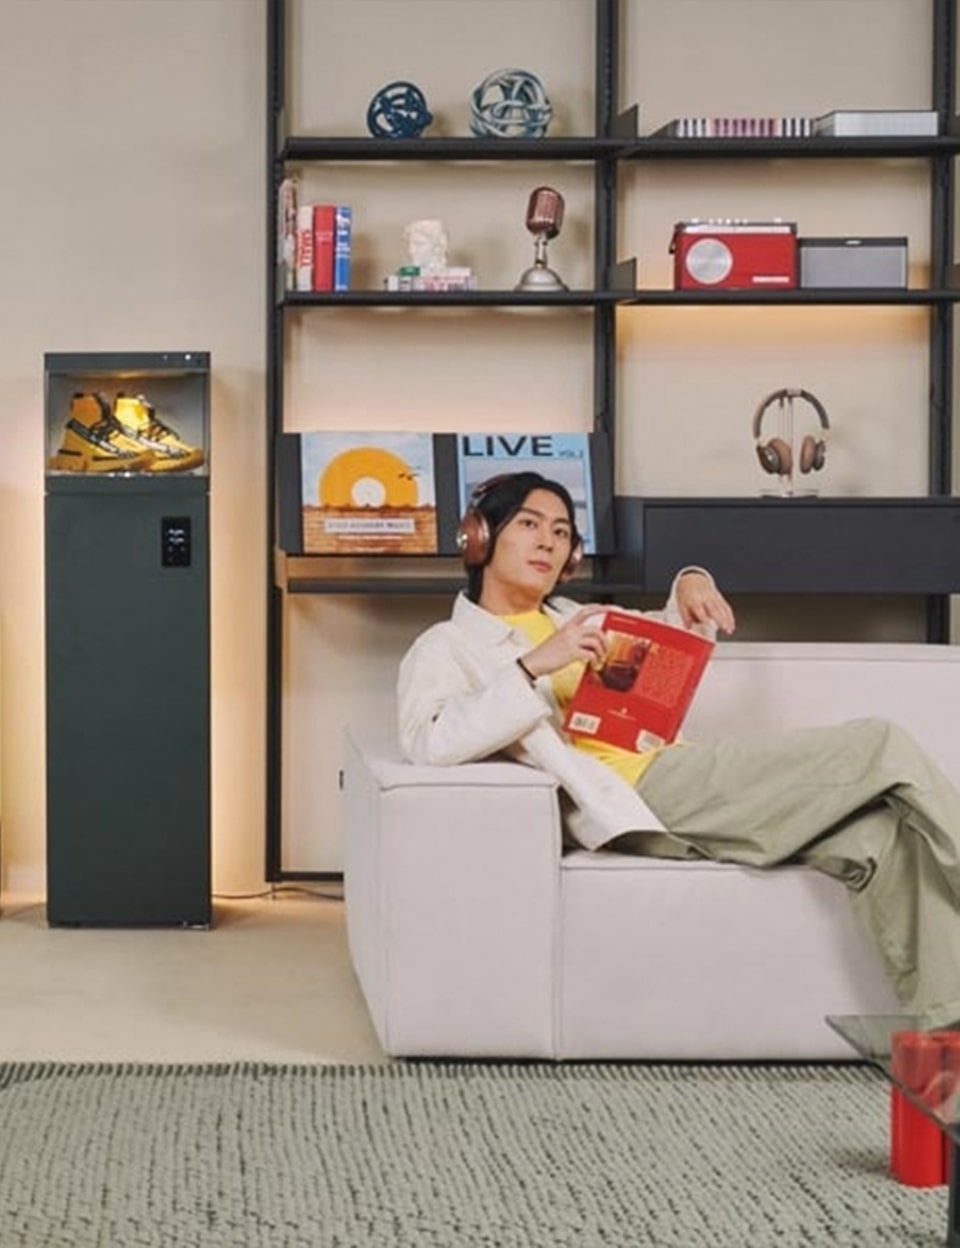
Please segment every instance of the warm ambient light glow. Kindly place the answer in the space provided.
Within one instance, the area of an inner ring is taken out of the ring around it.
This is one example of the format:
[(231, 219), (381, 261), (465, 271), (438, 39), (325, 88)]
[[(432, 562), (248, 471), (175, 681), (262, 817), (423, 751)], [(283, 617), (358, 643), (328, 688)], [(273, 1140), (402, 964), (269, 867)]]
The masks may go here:
[(868, 333), (874, 351), (887, 342), (902, 350), (908, 345), (926, 347), (930, 309), (922, 305), (887, 306), (833, 305), (790, 306), (775, 303), (733, 306), (676, 305), (628, 306), (618, 310), (618, 342), (626, 354), (631, 347), (642, 347), (648, 354), (653, 346), (676, 346), (688, 353), (694, 345), (703, 350), (741, 346), (746, 339), (757, 345), (788, 343), (791, 351), (823, 347), (833, 353), (850, 344), (858, 345)]

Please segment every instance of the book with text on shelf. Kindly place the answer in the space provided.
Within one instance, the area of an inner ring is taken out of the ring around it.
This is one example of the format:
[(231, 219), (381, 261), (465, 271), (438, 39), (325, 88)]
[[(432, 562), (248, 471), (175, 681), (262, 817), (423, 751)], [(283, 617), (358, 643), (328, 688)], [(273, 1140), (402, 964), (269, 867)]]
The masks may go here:
[(313, 289), (314, 261), (314, 239), (313, 204), (299, 204), (296, 209), (296, 223), (294, 269), (294, 287), (297, 291), (306, 292)]
[(313, 210), (312, 290), (318, 292), (328, 292), (334, 290), (334, 245), (336, 206), (330, 203), (314, 203)]
[(641, 751), (674, 742), (715, 645), (700, 635), (645, 616), (610, 609), (602, 619), (608, 649), (600, 666), (587, 665), (566, 711), (564, 729), (572, 735), (598, 740), (629, 750)]
[(337, 205), (335, 211), (333, 275), (333, 291), (349, 291), (352, 250), (352, 208), (347, 205)]

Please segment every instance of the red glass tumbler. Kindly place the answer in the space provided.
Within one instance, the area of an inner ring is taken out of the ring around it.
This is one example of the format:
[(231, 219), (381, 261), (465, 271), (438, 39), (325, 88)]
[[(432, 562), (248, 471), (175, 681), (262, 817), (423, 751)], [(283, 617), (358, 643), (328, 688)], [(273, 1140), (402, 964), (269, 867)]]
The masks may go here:
[[(891, 1172), (901, 1184), (917, 1187), (939, 1186), (945, 1182), (944, 1137), (940, 1128), (894, 1087), (891, 1091)], [(929, 1033), (902, 1031), (893, 1033), (891, 1040), (891, 1068), (893, 1076), (922, 1100), (940, 1085), (942, 1047), (935, 1036)]]

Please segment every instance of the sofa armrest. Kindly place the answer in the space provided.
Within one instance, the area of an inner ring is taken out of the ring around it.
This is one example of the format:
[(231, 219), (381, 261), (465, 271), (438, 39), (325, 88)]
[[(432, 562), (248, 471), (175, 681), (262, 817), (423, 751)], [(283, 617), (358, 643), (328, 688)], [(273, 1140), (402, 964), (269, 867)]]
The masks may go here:
[(561, 826), (556, 782), (544, 773), (512, 762), (489, 762), (441, 768), (405, 764), (393, 747), (378, 745), (347, 731), (344, 764), (344, 853), (347, 932), (351, 958), (381, 1043), (388, 1053), (412, 1057), (455, 1053), (507, 1057), (521, 1052), (549, 1057), (555, 1054), (556, 977)]

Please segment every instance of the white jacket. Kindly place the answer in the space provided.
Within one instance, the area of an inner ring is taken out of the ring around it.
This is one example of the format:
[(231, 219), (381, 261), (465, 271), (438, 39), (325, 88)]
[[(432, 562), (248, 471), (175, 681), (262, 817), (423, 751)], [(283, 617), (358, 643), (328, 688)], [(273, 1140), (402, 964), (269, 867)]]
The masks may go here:
[[(570, 745), (560, 732), (562, 718), (548, 677), (541, 677), (533, 688), (515, 662), (532, 647), (527, 635), (459, 594), (450, 619), (428, 628), (411, 646), (401, 663), (398, 685), (400, 746), (408, 761), (432, 765), (452, 765), (483, 759), (501, 753), (551, 773), (573, 804), (565, 813), (568, 830), (581, 845), (592, 850), (626, 831), (666, 831), (634, 789), (610, 767)], [(555, 597), (544, 608), (558, 627), (584, 604)], [(664, 610), (648, 614), (682, 627), (676, 599), (677, 579)], [(697, 626), (697, 631), (713, 635), (713, 626)]]

